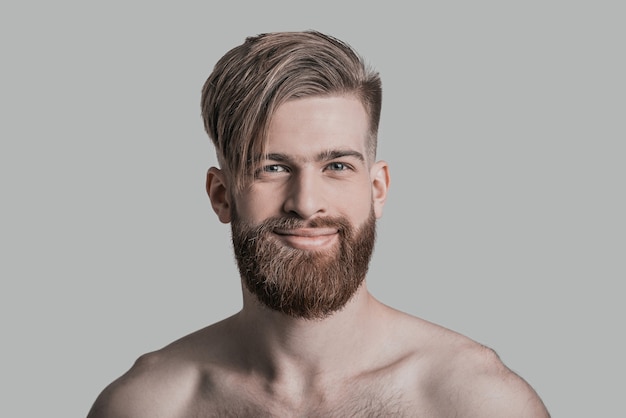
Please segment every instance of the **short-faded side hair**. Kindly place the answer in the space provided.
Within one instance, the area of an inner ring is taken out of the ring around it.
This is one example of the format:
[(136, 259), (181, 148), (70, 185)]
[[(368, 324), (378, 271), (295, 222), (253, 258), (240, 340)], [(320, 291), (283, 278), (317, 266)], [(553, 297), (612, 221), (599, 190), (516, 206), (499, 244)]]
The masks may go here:
[(279, 106), (288, 100), (310, 96), (352, 95), (361, 101), (369, 117), (368, 157), (373, 161), (376, 155), (377, 138), (382, 102), (382, 87), (379, 74), (367, 65), (362, 57), (347, 44), (331, 36), (311, 30), (311, 31), (266, 33), (247, 38), (244, 43), (230, 50), (217, 63), (202, 89), (201, 108), (205, 128), (215, 147), (219, 164), (231, 177), (237, 190), (241, 191), (253, 174), (255, 161), (264, 154), (270, 120)]

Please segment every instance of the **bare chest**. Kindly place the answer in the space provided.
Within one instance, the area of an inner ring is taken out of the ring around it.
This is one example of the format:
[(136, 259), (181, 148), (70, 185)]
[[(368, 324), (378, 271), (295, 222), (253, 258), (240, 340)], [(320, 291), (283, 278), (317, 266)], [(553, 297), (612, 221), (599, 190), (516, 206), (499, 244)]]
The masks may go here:
[(397, 417), (418, 417), (422, 415), (417, 411), (415, 403), (402, 388), (390, 383), (357, 382), (330, 388), (324, 392), (305, 394), (296, 402), (280, 393), (271, 393), (255, 385), (240, 384), (233, 386), (231, 382), (206, 382), (190, 403), (185, 417), (303, 417), (311, 418), (318, 417), (339, 417), (343, 418), (354, 417), (360, 418), (390, 416)]
[(400, 418), (417, 416), (407, 404), (398, 399), (381, 397), (372, 397), (370, 393), (357, 399), (352, 399), (339, 403), (331, 403), (325, 402), (296, 407), (272, 401), (264, 402), (257, 400), (251, 400), (243, 398), (223, 399), (210, 402), (198, 402), (190, 408), (185, 416), (192, 417), (236, 417), (240, 418), (247, 417), (259, 418), (264, 417), (300, 417), (304, 418), (323, 417), (327, 418), (334, 417), (340, 418), (357, 417), (361, 418), (391, 416)]

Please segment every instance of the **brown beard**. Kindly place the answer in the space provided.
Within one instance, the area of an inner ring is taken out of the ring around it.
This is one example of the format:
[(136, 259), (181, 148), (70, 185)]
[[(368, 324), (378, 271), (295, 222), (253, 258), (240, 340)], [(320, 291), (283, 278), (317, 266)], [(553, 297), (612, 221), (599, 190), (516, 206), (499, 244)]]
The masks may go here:
[[(308, 222), (295, 218), (271, 218), (254, 227), (239, 220), (234, 209), (231, 225), (233, 245), (241, 277), (247, 289), (258, 298), (261, 303), (274, 310), (296, 318), (315, 319), (322, 319), (339, 310), (350, 300), (365, 279), (374, 246), (376, 231), (376, 220), (372, 209), (367, 221), (357, 231), (346, 218), (322, 218)], [(336, 228), (339, 232), (339, 244), (329, 251), (308, 251), (289, 247), (279, 242), (273, 235), (273, 230), (305, 227), (327, 227)]]

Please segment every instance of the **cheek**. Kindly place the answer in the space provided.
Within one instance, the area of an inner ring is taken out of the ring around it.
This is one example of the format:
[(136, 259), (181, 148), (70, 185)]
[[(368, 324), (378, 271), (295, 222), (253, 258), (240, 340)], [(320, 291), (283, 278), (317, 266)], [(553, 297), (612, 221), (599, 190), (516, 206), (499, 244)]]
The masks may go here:
[(276, 211), (279, 206), (279, 199), (268, 193), (247, 193), (237, 197), (235, 200), (236, 203), (235, 208), (240, 219), (255, 225), (271, 216), (276, 216)]
[(348, 191), (344, 191), (338, 198), (339, 206), (342, 213), (350, 217), (359, 221), (362, 221), (369, 218), (372, 206), (373, 198), (372, 192), (370, 188), (363, 187), (355, 188)]

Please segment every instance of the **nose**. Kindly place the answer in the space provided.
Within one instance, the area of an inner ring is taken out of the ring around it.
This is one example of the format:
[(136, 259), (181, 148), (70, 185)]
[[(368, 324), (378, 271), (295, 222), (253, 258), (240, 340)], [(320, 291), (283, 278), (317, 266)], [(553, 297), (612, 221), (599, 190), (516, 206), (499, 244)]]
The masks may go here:
[(302, 219), (308, 219), (322, 213), (326, 212), (327, 195), (324, 191), (323, 183), (322, 179), (318, 178), (313, 171), (302, 170), (292, 175), (287, 190), (287, 194), (283, 206), (283, 210), (288, 214), (295, 215)]

